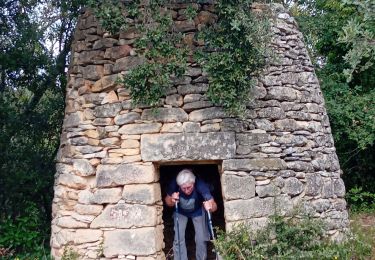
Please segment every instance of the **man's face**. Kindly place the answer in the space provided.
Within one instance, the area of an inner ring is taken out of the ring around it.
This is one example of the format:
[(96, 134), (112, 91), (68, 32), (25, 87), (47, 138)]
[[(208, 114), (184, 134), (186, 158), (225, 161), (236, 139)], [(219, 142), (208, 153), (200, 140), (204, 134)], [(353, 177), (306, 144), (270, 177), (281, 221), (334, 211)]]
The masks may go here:
[(188, 184), (184, 184), (180, 186), (181, 189), (184, 194), (189, 195), (193, 192), (194, 188), (194, 183), (186, 183)]

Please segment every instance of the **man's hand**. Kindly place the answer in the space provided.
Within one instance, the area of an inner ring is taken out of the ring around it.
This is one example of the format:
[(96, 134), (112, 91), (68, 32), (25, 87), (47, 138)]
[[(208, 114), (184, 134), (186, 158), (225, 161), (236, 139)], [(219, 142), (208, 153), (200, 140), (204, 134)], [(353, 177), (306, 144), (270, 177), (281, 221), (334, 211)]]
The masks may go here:
[(171, 199), (173, 203), (174, 204), (179, 201), (179, 192), (174, 192), (171, 197)]
[(206, 211), (213, 212), (217, 210), (217, 206), (214, 200), (213, 199), (209, 199), (211, 200), (205, 201), (204, 200), (203, 205)]

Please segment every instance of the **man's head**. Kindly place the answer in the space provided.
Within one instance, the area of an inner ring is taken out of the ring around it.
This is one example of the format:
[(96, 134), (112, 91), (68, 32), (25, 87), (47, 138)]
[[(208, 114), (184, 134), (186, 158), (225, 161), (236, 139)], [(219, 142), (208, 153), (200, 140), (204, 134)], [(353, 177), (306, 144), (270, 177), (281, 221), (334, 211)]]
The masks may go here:
[(184, 194), (189, 195), (193, 192), (194, 188), (195, 180), (196, 178), (192, 171), (188, 169), (182, 169), (177, 176), (176, 181), (179, 186)]

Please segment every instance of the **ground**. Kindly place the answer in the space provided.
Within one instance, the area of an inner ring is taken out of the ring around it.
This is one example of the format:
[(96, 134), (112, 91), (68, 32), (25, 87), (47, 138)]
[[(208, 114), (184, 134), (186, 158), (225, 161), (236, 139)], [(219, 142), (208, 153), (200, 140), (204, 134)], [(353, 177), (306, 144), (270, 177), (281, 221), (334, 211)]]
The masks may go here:
[(352, 229), (361, 231), (358, 233), (361, 234), (364, 236), (365, 241), (369, 242), (372, 246), (372, 254), (370, 258), (368, 259), (375, 260), (375, 212), (370, 212), (372, 213), (357, 213), (351, 214), (351, 225)]

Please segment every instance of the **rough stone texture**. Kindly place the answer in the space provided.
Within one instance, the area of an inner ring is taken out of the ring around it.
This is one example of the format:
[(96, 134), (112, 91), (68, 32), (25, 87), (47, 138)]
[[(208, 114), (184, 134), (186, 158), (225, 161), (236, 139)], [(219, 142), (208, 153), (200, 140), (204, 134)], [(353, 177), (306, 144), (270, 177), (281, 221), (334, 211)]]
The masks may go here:
[(159, 239), (162, 235), (162, 229), (159, 225), (158, 227), (141, 228), (125, 230), (121, 230), (107, 231), (104, 234), (104, 245), (103, 245), (105, 257), (115, 257), (119, 255), (151, 255), (161, 250), (163, 241)]
[(124, 201), (130, 203), (149, 204), (151, 205), (156, 203), (156, 202), (160, 200), (161, 196), (160, 185), (154, 183), (152, 184), (145, 184), (125, 185), (124, 187), (123, 194), (122, 194)]
[(284, 161), (280, 159), (276, 158), (264, 158), (262, 159), (235, 159), (225, 160), (223, 163), (223, 169), (226, 170), (234, 170), (243, 171), (258, 170), (262, 171), (267, 170), (279, 170), (286, 169), (286, 165)]
[[(277, 56), (258, 78), (257, 84), (251, 91), (253, 99), (246, 104), (247, 108), (243, 118), (233, 117), (226, 114), (224, 109), (209, 102), (205, 94), (209, 87), (209, 77), (197, 63), (189, 64), (184, 76), (180, 78), (172, 78), (172, 85), (160, 101), (160, 106), (154, 109), (146, 106), (133, 106), (129, 89), (118, 83), (134, 68), (146, 60), (134, 46), (135, 39), (140, 36), (138, 31), (133, 27), (114, 35), (105, 32), (89, 10), (85, 10), (79, 19), (72, 50), (72, 61), (68, 73), (66, 107), (60, 146), (56, 159), (55, 195), (52, 206), (51, 253), (54, 259), (60, 260), (67, 245), (80, 254), (80, 259), (97, 259), (102, 246), (105, 259), (164, 259), (163, 246), (162, 198), (159, 180), (159, 164), (176, 164), (217, 163), (221, 172), (221, 187), (225, 212), (225, 223), (227, 230), (240, 223), (249, 224), (254, 231), (265, 227), (271, 215), (275, 213), (286, 216), (310, 213), (326, 222), (328, 232), (333, 238), (342, 236), (349, 226), (345, 199), (345, 190), (320, 87), (297, 25), (294, 20), (281, 5), (274, 4), (271, 8), (275, 15), (272, 24), (273, 37), (270, 46)], [(203, 42), (195, 40), (196, 32), (207, 24), (214, 23), (217, 18), (211, 1), (201, 1), (195, 4), (198, 16), (191, 22), (185, 16), (186, 3), (176, 3), (173, 7), (172, 16), (175, 21), (175, 29), (183, 33), (184, 41), (192, 50), (203, 47)], [(263, 5), (255, 4), (253, 8), (262, 13)], [(300, 214), (296, 209), (304, 209)]]
[(185, 133), (181, 134), (165, 134), (143, 135), (141, 139), (141, 153), (143, 161), (154, 161), (177, 160), (207, 160), (224, 159), (233, 157), (235, 153), (235, 139), (233, 133)]
[(157, 209), (154, 207), (144, 205), (124, 204), (119, 204), (114, 206), (107, 206), (104, 210), (102, 214), (95, 218), (92, 222), (90, 226), (92, 228), (109, 228), (107, 227), (120, 228), (143, 227), (148, 226), (155, 226), (157, 223)]
[(124, 164), (123, 164), (113, 166), (115, 165), (99, 165), (97, 172), (97, 187), (108, 187), (121, 186), (126, 184), (149, 183), (153, 182), (157, 180), (155, 176), (155, 168), (151, 165)]
[(239, 176), (232, 172), (224, 172), (222, 179), (223, 194), (224, 194), (226, 200), (245, 199), (249, 199), (255, 196), (255, 178), (251, 176), (243, 174)]

